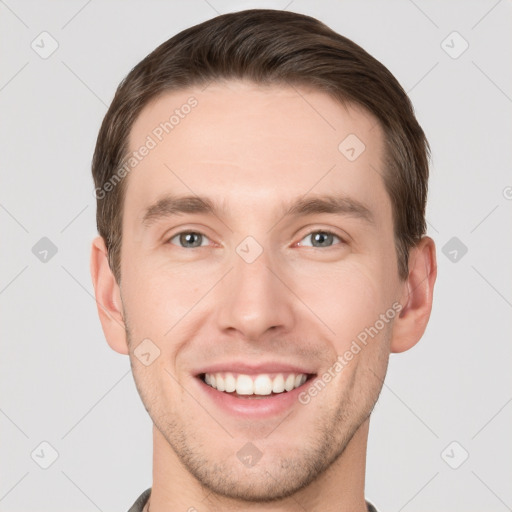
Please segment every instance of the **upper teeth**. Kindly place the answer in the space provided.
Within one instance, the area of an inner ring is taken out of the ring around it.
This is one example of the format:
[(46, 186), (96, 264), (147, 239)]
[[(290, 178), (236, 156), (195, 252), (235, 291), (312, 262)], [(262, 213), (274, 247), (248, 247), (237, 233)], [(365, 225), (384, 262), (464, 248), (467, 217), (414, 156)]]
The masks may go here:
[(241, 395), (269, 395), (272, 393), (281, 393), (285, 391), (290, 391), (302, 385), (307, 379), (307, 375), (302, 373), (296, 374), (278, 374), (272, 377), (267, 374), (248, 375), (244, 374), (235, 375), (232, 373), (206, 373), (204, 379), (207, 384), (219, 391), (231, 392), (235, 392)]

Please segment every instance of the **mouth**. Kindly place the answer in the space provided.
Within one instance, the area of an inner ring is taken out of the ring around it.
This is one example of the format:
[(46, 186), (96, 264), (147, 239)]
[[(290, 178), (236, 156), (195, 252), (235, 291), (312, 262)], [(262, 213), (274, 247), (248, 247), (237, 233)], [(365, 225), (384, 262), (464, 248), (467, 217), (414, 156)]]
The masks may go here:
[(230, 395), (238, 399), (266, 399), (292, 392), (297, 389), (302, 387), (307, 382), (314, 378), (317, 374), (294, 372), (284, 372), (270, 373), (248, 374), (229, 372), (214, 372), (210, 373), (202, 373), (197, 376), (203, 383), (217, 391), (227, 395)]
[(208, 369), (195, 374), (199, 394), (204, 400), (223, 414), (233, 417), (239, 421), (262, 421), (290, 415), (294, 408), (297, 415), (305, 409), (299, 400), (300, 396), (316, 377), (316, 373), (306, 373), (303, 368), (284, 368), (268, 365), (268, 371), (264, 373), (265, 366), (261, 365), (257, 368), (239, 365), (240, 373), (221, 367)]

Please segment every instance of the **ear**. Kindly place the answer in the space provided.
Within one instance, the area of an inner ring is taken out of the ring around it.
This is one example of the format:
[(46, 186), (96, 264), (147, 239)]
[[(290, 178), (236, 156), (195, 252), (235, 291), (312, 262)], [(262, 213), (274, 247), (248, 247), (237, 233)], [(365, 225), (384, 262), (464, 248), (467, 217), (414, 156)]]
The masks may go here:
[(421, 338), (426, 328), (431, 313), (433, 296), (433, 290), (437, 274), (435, 243), (430, 237), (424, 236), (417, 245), (410, 250), (409, 259), (409, 273), (407, 278), (403, 283), (402, 295), (400, 302), (403, 307), (399, 315), (395, 320), (393, 328), (393, 334), (390, 347), (392, 352), (397, 353), (405, 351), (413, 347)]
[(128, 354), (129, 352), (126, 336), (125, 321), (124, 322), (120, 289), (112, 272), (108, 263), (108, 253), (103, 237), (99, 236), (94, 239), (92, 243), (90, 263), (90, 270), (94, 288), (98, 312), (104, 334), (110, 347), (117, 352), (123, 354)]

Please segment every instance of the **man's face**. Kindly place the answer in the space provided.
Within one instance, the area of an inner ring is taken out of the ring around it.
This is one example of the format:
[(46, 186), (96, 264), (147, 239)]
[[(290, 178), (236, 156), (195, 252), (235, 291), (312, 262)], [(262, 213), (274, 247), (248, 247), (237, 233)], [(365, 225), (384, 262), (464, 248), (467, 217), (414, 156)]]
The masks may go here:
[[(166, 94), (143, 109), (130, 135), (130, 150), (136, 150), (152, 136), (158, 143), (127, 177), (121, 258), (121, 293), (134, 377), (140, 396), (158, 431), (159, 449), (184, 466), (201, 484), (221, 495), (252, 500), (271, 500), (289, 495), (311, 482), (334, 463), (359, 427), (363, 428), (380, 391), (387, 365), (393, 320), (378, 323), (379, 329), (340, 370), (335, 364), (366, 329), (373, 327), (400, 297), (403, 284), (398, 277), (391, 204), (383, 183), (383, 132), (374, 118), (357, 107), (344, 107), (321, 92), (233, 82)], [(291, 382), (290, 374), (307, 374), (308, 380), (296, 389), (270, 395), (236, 395), (213, 389), (201, 379), (206, 372), (227, 385), (237, 381), (239, 374), (249, 375), (249, 387), (258, 376), (257, 394), (270, 385), (282, 389), (281, 380)], [(206, 197), (219, 208), (214, 214), (207, 211), (152, 215), (143, 222), (147, 208), (168, 196)], [(285, 215), (287, 208), (296, 202), (329, 197), (344, 198), (338, 211), (299, 210)], [(198, 103), (159, 143), (152, 133), (193, 95)], [(133, 353), (144, 339), (149, 358), (160, 355), (147, 366)], [(332, 377), (315, 393), (304, 395), (329, 370)]]

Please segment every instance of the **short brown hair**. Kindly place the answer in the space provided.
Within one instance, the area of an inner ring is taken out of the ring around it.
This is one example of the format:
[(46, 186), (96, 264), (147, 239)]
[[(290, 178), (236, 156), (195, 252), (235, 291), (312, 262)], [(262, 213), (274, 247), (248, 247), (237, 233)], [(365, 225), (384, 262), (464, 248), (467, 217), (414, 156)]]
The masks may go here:
[[(287, 11), (260, 9), (253, 9), (221, 15), (183, 31), (162, 44), (135, 66), (121, 83), (100, 128), (92, 164), (92, 171), (96, 190), (102, 190), (127, 158), (130, 130), (142, 109), (160, 94), (196, 86), (205, 86), (213, 81), (236, 79), (249, 80), (256, 84), (306, 86), (326, 93), (338, 101), (362, 106), (379, 120), (385, 136), (385, 166), (383, 180), (392, 204), (395, 242), (398, 261), (398, 272), (401, 279), (407, 278), (409, 249), (417, 243), (426, 232), (425, 212), (428, 183), (429, 146), (424, 133), (416, 119), (412, 105), (404, 90), (388, 69), (354, 42), (340, 35), (313, 17)], [(110, 269), (120, 284), (120, 253), (122, 237), (122, 216), (126, 178), (106, 194), (97, 197), (97, 227), (107, 246)]]

